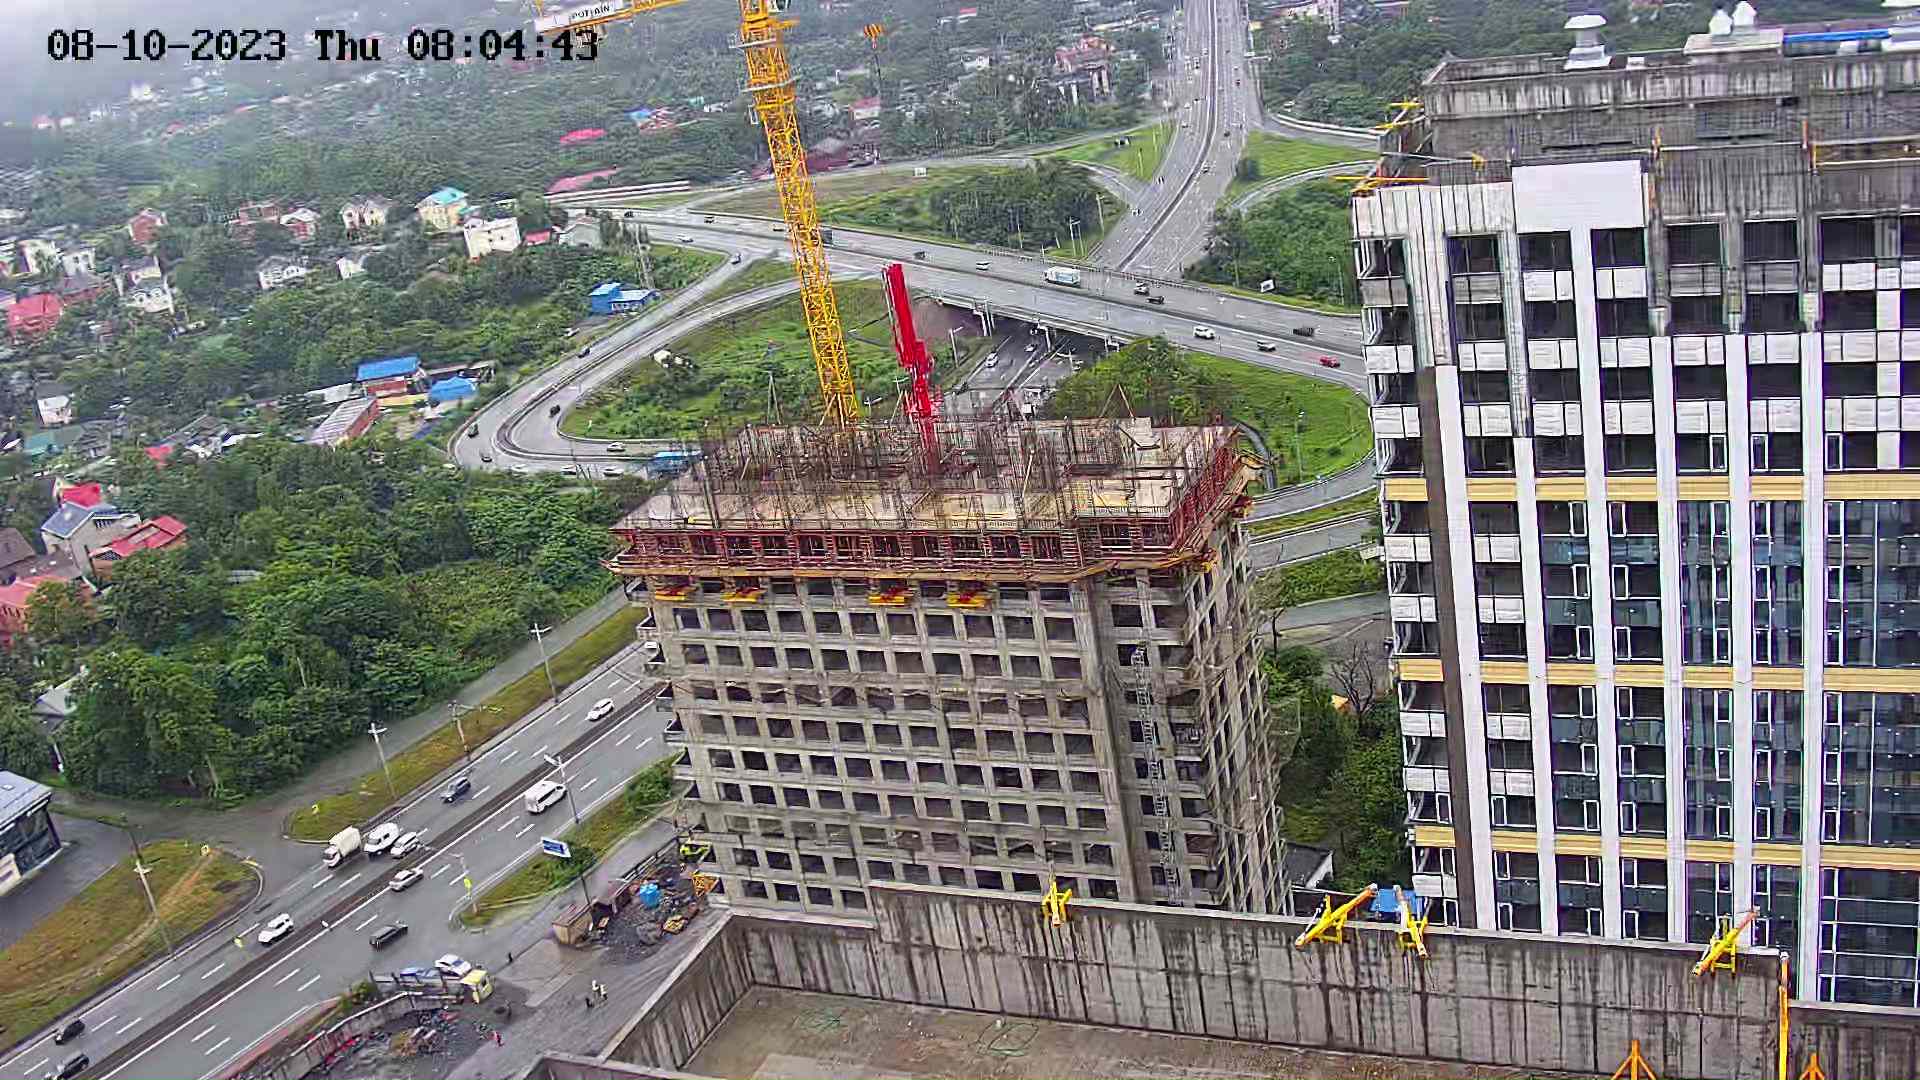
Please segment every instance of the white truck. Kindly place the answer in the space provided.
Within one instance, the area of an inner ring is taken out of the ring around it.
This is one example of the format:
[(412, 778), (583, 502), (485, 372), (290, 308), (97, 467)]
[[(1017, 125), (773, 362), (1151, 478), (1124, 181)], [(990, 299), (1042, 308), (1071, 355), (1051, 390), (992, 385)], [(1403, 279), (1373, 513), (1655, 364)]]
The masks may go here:
[(1045, 280), (1053, 284), (1077, 288), (1081, 286), (1082, 278), (1079, 270), (1065, 267), (1051, 266), (1045, 270)]
[(328, 869), (337, 867), (350, 856), (361, 850), (362, 838), (360, 831), (354, 827), (347, 827), (334, 835), (324, 853), (323, 863)]

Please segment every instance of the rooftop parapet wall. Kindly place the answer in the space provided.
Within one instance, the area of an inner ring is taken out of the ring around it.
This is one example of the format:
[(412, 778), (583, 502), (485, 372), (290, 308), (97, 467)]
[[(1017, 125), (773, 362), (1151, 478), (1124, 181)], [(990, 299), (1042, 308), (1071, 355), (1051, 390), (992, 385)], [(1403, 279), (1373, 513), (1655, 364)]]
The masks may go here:
[(1345, 943), (1292, 947), (1306, 921), (1074, 900), (1066, 928), (1049, 928), (1034, 901), (931, 887), (877, 883), (869, 889), (877, 926), (870, 928), (737, 910), (706, 948), (724, 986), (699, 988), (693, 961), (610, 1050), (612, 1057), (668, 1069), (682, 1066), (740, 993), (740, 973), (762, 985), (1054, 1020), (1452, 1062), (1606, 1075), (1620, 1063), (1635, 1038), (1660, 1075), (1726, 1078), (1772, 1075), (1777, 1020), (1777, 959), (1766, 951), (1743, 956), (1738, 971), (1700, 980), (1691, 976), (1696, 947), (1541, 938), (1433, 928), (1428, 935), (1431, 959), (1419, 962), (1397, 944), (1391, 926), (1350, 924)]

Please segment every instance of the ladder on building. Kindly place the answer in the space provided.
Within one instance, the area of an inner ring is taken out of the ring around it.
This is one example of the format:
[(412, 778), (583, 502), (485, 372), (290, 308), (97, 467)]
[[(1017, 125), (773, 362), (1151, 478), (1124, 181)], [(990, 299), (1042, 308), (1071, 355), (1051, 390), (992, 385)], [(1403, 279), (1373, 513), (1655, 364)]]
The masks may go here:
[(1189, 903), (1187, 885), (1175, 845), (1171, 811), (1171, 799), (1168, 793), (1165, 758), (1160, 737), (1160, 723), (1156, 711), (1146, 644), (1135, 645), (1130, 662), (1134, 716), (1140, 726), (1147, 753), (1147, 775), (1152, 803), (1157, 820), (1159, 848), (1158, 861), (1165, 879), (1170, 899), (1184, 906)]

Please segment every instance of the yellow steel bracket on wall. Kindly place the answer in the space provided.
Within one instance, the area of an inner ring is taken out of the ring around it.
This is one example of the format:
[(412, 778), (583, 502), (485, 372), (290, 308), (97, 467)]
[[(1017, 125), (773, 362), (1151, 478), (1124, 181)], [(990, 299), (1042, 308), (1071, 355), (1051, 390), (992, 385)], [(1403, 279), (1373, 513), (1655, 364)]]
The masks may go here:
[(1749, 911), (1736, 923), (1726, 924), (1717, 938), (1707, 949), (1700, 960), (1693, 968), (1693, 974), (1697, 977), (1719, 970), (1734, 972), (1739, 939), (1757, 916), (1757, 908)]
[(1057, 928), (1065, 926), (1068, 916), (1068, 907), (1073, 891), (1060, 889), (1056, 880), (1051, 882), (1048, 890), (1041, 899), (1041, 905), (1050, 925)]
[(1378, 893), (1377, 886), (1371, 884), (1358, 894), (1337, 908), (1332, 905), (1331, 898), (1323, 899), (1323, 906), (1313, 925), (1297, 937), (1294, 944), (1296, 948), (1301, 948), (1314, 941), (1327, 940), (1337, 943), (1343, 942), (1343, 930), (1351, 913)]
[(1427, 957), (1428, 953), (1424, 940), (1424, 935), (1430, 921), (1430, 914), (1414, 915), (1408, 898), (1398, 885), (1394, 889), (1399, 915), (1399, 925), (1397, 936), (1402, 947), (1414, 950), (1423, 959)]

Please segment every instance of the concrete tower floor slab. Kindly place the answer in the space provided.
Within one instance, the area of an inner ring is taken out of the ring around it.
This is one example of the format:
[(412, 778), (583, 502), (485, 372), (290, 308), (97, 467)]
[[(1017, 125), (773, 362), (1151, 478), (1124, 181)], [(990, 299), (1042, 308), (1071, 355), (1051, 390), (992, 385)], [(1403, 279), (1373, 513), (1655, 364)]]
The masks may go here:
[(1274, 1046), (898, 1004), (846, 996), (757, 987), (748, 992), (684, 1068), (690, 1074), (746, 1080), (812, 1080), (819, 1077), (933, 1080), (1064, 1080), (1068, 1078), (1300, 1078), (1304, 1080), (1395, 1080), (1439, 1076), (1492, 1080), (1538, 1075), (1528, 1072)]

